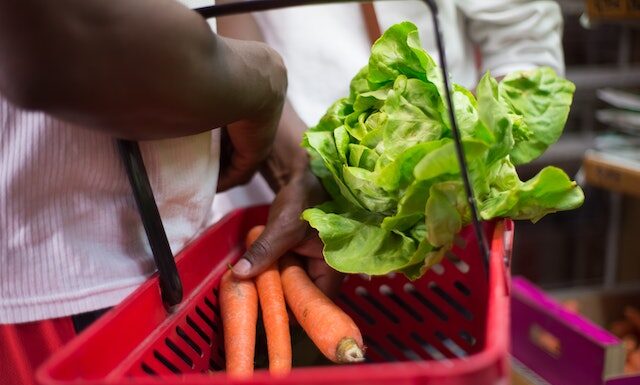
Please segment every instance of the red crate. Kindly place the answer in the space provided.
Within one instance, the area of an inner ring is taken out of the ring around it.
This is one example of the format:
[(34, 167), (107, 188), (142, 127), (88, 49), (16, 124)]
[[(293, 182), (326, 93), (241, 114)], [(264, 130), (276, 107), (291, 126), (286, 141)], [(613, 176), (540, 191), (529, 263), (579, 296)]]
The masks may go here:
[(452, 252), (438, 265), (419, 280), (412, 282), (399, 275), (368, 279), (355, 275), (348, 277), (336, 302), (352, 316), (361, 329), (368, 347), (366, 364), (296, 368), (285, 378), (273, 378), (264, 370), (258, 370), (253, 378), (247, 381), (232, 381), (222, 372), (224, 358), (216, 288), (227, 265), (243, 255), (245, 234), (250, 228), (266, 221), (268, 206), (237, 210), (208, 230), (177, 255), (177, 266), (184, 286), (184, 300), (171, 315), (166, 313), (161, 300), (157, 276), (152, 277), (121, 304), (112, 310), (47, 361), (38, 371), (37, 378), (42, 385), (83, 384), (183, 384), (188, 385), (233, 383), (258, 384), (440, 384), (507, 384), (509, 312), (508, 273), (504, 262), (508, 260), (514, 225), (509, 221), (485, 223), (484, 228), (491, 242), (490, 279), (488, 284), (472, 229), (467, 227), (461, 233)]

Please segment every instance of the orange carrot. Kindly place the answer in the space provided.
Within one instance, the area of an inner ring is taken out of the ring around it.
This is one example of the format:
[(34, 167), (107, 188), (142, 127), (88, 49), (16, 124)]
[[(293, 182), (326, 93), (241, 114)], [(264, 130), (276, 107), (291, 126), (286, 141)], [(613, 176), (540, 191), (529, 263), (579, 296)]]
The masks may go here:
[(364, 350), (363, 341), (360, 331), (351, 318), (329, 299), (313, 283), (307, 275), (300, 263), (294, 258), (287, 256), (281, 260), (281, 279), (286, 301), (298, 321), (309, 337), (324, 355), (333, 362), (340, 363), (359, 362), (364, 360)]
[(226, 372), (230, 377), (239, 378), (251, 377), (253, 375), (258, 304), (257, 294), (254, 282), (250, 280), (241, 280), (235, 277), (230, 269), (223, 276), (221, 280), (219, 294), (226, 360)]
[[(291, 341), (289, 327), (289, 322), (279, 271), (275, 264), (257, 276), (255, 280), (266, 334), (269, 360), (269, 370), (272, 375), (283, 375), (287, 374), (291, 371), (292, 361)], [(248, 247), (257, 239), (264, 229), (264, 226), (257, 226), (249, 231), (246, 241)]]

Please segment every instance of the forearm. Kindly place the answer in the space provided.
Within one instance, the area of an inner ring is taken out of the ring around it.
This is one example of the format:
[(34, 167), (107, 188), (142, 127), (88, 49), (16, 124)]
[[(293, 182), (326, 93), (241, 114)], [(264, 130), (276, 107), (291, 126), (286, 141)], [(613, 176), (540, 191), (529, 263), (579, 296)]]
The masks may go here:
[(257, 126), (284, 94), (284, 67), (275, 53), (264, 45), (221, 38), (212, 33), (205, 21), (195, 13), (172, 0), (112, 0), (107, 2), (95, 0), (24, 0), (18, 1), (0, 0), (0, 91), (21, 107), (41, 110), (67, 120), (127, 138), (144, 139), (189, 135), (252, 116)]
[[(284, 107), (273, 149), (271, 154), (262, 168), (261, 172), (273, 190), (277, 191), (288, 182), (294, 178), (303, 178), (308, 169), (308, 157), (305, 150), (301, 146), (302, 136), (307, 127), (287, 99)], [(218, 18), (218, 30), (221, 35), (238, 39), (257, 41), (264, 41), (264, 36), (254, 18), (249, 14), (244, 14)], [(227, 0), (219, 0), (218, 3), (230, 2)]]

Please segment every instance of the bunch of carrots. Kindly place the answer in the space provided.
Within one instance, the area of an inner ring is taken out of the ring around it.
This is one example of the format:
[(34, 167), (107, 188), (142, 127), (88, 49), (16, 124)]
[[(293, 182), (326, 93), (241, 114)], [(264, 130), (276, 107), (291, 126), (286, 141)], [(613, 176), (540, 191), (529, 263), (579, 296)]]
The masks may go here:
[[(219, 298), (222, 318), (227, 375), (236, 378), (247, 378), (253, 374), (258, 308), (259, 301), (266, 334), (269, 364), (269, 370), (272, 375), (286, 375), (291, 371), (292, 355), (287, 304), (297, 320), (312, 341), (327, 358), (336, 363), (361, 362), (364, 358), (364, 349), (362, 335), (352, 319), (319, 290), (313, 283), (298, 260), (291, 256), (285, 256), (281, 261), (279, 267), (275, 264), (252, 280), (242, 280), (235, 277), (229, 269), (223, 276), (220, 283)], [(246, 241), (247, 248), (259, 237), (265, 226), (257, 226), (249, 231)]]

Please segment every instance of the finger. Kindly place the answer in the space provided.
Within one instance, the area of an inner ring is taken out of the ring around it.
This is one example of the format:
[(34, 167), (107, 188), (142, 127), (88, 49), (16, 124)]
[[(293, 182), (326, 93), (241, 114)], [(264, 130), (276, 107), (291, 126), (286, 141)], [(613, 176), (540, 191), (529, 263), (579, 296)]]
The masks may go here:
[(298, 224), (282, 224), (279, 222), (270, 220), (262, 233), (248, 249), (243, 256), (232, 268), (235, 275), (241, 278), (251, 278), (262, 272), (277, 260), (281, 256), (287, 252), (305, 237), (306, 229)]
[(318, 288), (330, 297), (335, 297), (340, 292), (340, 288), (344, 279), (344, 275), (330, 267), (323, 259), (307, 259), (307, 271), (309, 276)]
[(305, 240), (297, 246), (294, 250), (297, 253), (311, 258), (324, 259), (323, 252), (324, 245), (316, 233), (315, 235)]

